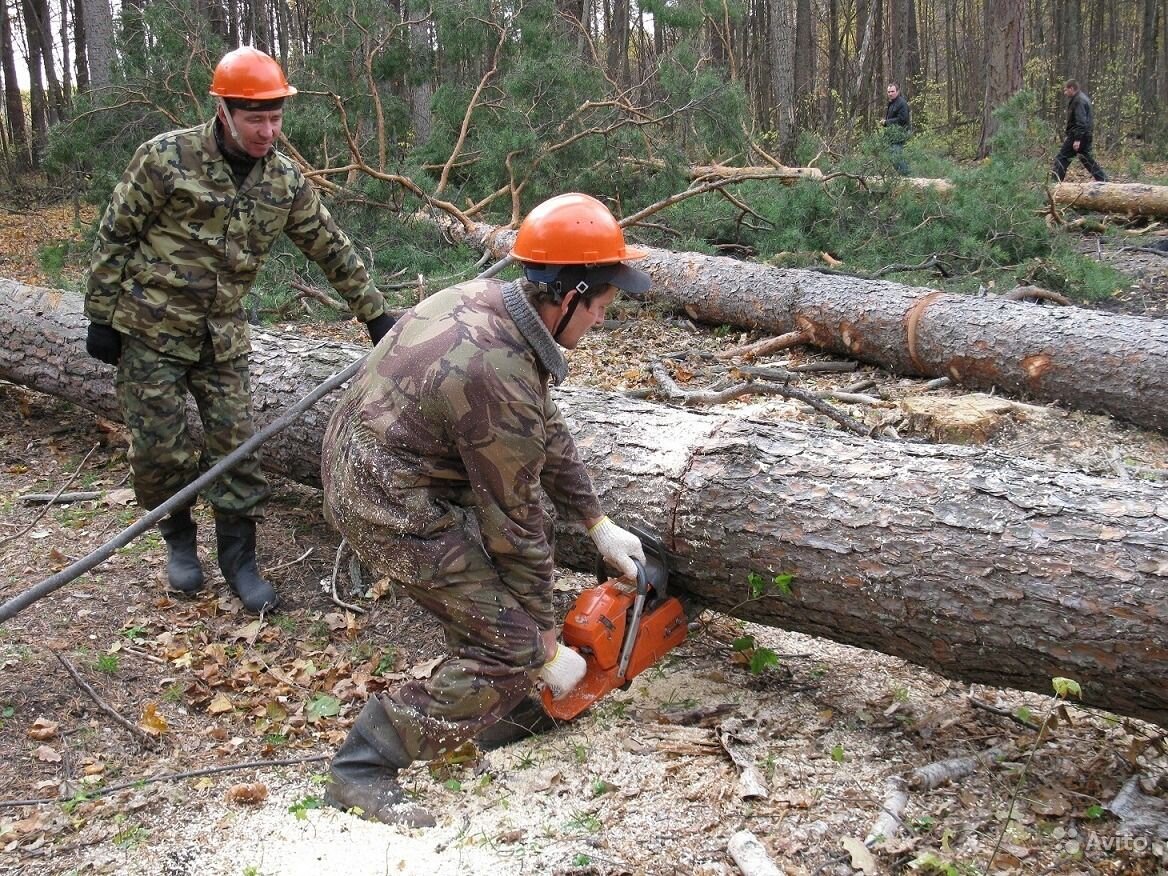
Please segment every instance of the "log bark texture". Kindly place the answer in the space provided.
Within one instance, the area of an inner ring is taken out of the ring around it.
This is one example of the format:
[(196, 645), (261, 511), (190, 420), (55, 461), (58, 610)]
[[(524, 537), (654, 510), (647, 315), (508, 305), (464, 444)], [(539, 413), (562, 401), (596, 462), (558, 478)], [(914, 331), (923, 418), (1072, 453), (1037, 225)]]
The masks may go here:
[[(654, 279), (648, 298), (667, 301), (701, 322), (733, 325), (779, 335), (799, 330), (814, 347), (876, 365), (897, 374), (930, 377), (946, 376), (961, 386), (1106, 414), (1155, 430), (1168, 431), (1168, 321), (1069, 307), (1045, 307), (994, 298), (975, 298), (890, 282), (797, 269), (783, 269), (728, 258), (647, 248), (648, 256), (639, 263)], [(450, 235), (502, 258), (509, 253), (514, 233), (483, 225), (468, 233), (459, 226), (449, 228)]]
[[(654, 405), (607, 393), (568, 387), (556, 391), (607, 511), (626, 524), (636, 522), (658, 531), (677, 559), (674, 581), (706, 605), (739, 617), (898, 656), (956, 679), (1051, 693), (1051, 676), (1068, 676), (1081, 683), (1085, 703), (1168, 725), (1168, 503), (1162, 485), (1055, 471), (976, 448), (879, 442), (788, 423)], [(0, 348), (0, 377), (116, 417), (110, 369), (85, 357), (80, 298), (0, 281), (0, 321), (10, 328)], [(262, 425), (363, 352), (360, 348), (256, 330), (253, 369), (258, 419)], [(323, 401), (294, 433), (280, 433), (265, 449), (266, 466), (303, 483), (318, 483), (320, 437), (335, 398)], [(590, 569), (595, 557), (580, 529), (567, 525), (559, 530), (558, 561)], [(768, 581), (783, 573), (793, 576), (789, 594), (774, 586), (759, 598), (750, 598), (750, 576)]]

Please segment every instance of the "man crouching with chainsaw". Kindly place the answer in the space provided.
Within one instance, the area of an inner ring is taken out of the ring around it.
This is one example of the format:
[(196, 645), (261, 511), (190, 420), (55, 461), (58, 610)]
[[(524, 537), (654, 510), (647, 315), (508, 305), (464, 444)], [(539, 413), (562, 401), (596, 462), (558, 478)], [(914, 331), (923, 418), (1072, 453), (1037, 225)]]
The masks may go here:
[(485, 731), (524, 702), (539, 676), (557, 695), (569, 691), (585, 673), (584, 659), (559, 643), (552, 605), (553, 563), (552, 526), (540, 503), (541, 487), (561, 517), (582, 521), (601, 555), (624, 575), (636, 577), (635, 560), (646, 561), (640, 540), (606, 518), (564, 420), (550, 394), (549, 383), (562, 383), (568, 367), (560, 348), (571, 349), (599, 322), (620, 289), (636, 296), (650, 288), (650, 276), (624, 263), (645, 254), (626, 246), (621, 228), (604, 205), (586, 194), (564, 194), (540, 204), (521, 224), (512, 253), (525, 275), (519, 281), (477, 280), (447, 288), (422, 301), (398, 321), (355, 379), (331, 419), (321, 456), (326, 515), (367, 567), (398, 585), (441, 622), (450, 653), (425, 680), (412, 681), (369, 700), (331, 763), (326, 802), (340, 809), (359, 808), (364, 818), (408, 826), (434, 825), (431, 814), (406, 800), (396, 776), (413, 761), (432, 759)]

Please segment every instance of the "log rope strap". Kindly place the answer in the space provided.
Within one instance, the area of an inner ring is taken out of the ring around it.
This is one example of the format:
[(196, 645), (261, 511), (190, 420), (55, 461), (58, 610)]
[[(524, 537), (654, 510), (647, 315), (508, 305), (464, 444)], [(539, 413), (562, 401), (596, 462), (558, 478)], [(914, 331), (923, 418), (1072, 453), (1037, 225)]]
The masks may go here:
[(909, 310), (906, 320), (906, 344), (911, 364), (918, 374), (925, 374), (925, 368), (918, 355), (917, 344), (917, 328), (924, 311), (943, 293), (934, 291), (917, 299)]

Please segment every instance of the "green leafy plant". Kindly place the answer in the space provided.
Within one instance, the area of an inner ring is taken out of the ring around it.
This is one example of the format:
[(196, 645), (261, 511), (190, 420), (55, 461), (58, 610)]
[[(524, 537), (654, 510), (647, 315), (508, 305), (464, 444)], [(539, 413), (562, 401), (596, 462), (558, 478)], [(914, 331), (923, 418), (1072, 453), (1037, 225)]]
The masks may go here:
[(114, 653), (99, 654), (93, 665), (97, 671), (108, 674), (114, 674), (120, 669), (120, 659), (118, 654)]
[(830, 751), (830, 755), (832, 760), (837, 763), (843, 763), (845, 759), (845, 753), (843, 745), (837, 742)]
[(792, 586), (794, 575), (787, 573), (781, 573), (773, 576), (769, 580), (762, 575), (753, 571), (748, 574), (748, 582), (750, 589), (750, 599), (760, 599), (768, 593), (776, 591), (783, 596), (793, 596)]
[(1081, 698), (1081, 687), (1075, 680), (1065, 677), (1052, 677), (1052, 686), (1054, 694), (1049, 703), (1049, 707), (1035, 736), (1035, 740), (1024, 762), (1009, 803), (1001, 829), (986, 865), (987, 872), (992, 872), (994, 860), (1001, 846), (1009, 827), (1018, 798), (1025, 783), (1029, 767), (1038, 748), (1052, 728), (1057, 726), (1058, 720), (1056, 716), (1060, 712), (1066, 717), (1065, 701), (1070, 697)]
[(777, 653), (771, 649), (763, 646), (759, 646), (753, 636), (747, 635), (734, 640), (731, 644), (733, 650), (742, 654), (748, 658), (749, 671), (755, 675), (759, 675), (771, 668), (779, 666), (781, 662)]
[(295, 802), (289, 807), (288, 811), (298, 819), (303, 820), (307, 818), (307, 812), (311, 810), (316, 810), (324, 808), (323, 800), (319, 797), (313, 796), (307, 796)]

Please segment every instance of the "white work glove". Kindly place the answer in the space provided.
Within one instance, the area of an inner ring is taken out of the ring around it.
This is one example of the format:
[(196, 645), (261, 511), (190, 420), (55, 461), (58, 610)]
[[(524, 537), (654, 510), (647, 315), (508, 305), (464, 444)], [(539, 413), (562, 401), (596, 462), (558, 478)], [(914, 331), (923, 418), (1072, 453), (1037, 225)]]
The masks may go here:
[(633, 562), (634, 558), (644, 565), (645, 557), (641, 541), (633, 534), (615, 524), (605, 515), (601, 520), (587, 531), (601, 556), (619, 570), (621, 574), (635, 580), (638, 572)]
[(557, 642), (556, 650), (549, 661), (544, 664), (538, 672), (539, 676), (551, 690), (554, 698), (559, 698), (573, 690), (585, 675), (587, 666), (585, 659), (575, 650)]

